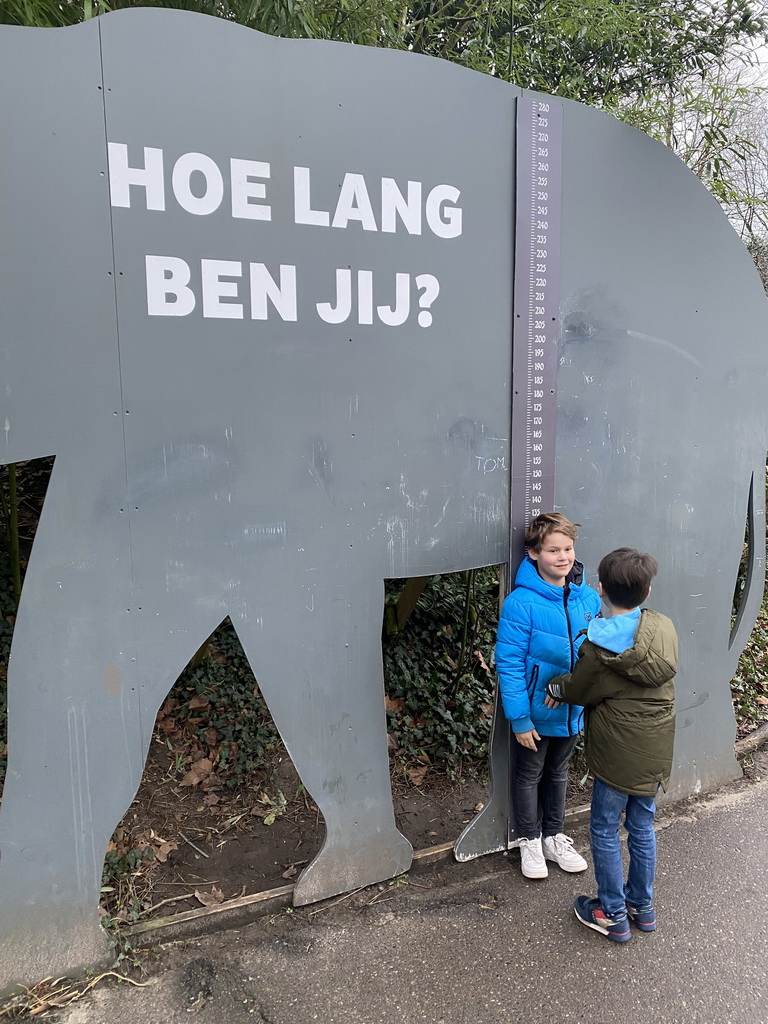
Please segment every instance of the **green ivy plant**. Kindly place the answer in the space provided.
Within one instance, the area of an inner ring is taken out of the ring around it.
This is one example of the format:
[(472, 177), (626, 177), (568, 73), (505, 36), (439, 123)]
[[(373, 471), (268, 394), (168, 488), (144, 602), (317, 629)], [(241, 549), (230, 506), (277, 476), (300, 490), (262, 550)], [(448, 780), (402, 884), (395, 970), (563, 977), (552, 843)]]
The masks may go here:
[[(498, 618), (499, 583), (496, 568), (433, 577), (421, 596), (404, 629), (384, 642), (384, 665), (390, 745), (397, 757), (419, 761), (423, 764), (440, 764), (450, 778), (475, 771), (486, 759), (493, 703), (492, 655)], [(394, 581), (387, 585), (389, 600), (395, 599), (405, 581)]]

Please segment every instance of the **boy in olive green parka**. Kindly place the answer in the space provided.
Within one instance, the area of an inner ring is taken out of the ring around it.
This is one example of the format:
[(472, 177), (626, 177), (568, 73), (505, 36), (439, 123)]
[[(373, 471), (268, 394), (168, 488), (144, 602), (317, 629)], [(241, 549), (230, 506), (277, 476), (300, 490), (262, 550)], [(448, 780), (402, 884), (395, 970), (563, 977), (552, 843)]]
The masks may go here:
[[(653, 896), (656, 856), (654, 798), (660, 786), (665, 789), (671, 772), (675, 725), (674, 678), (677, 667), (678, 639), (673, 623), (663, 614), (639, 607), (648, 596), (658, 568), (655, 558), (631, 548), (620, 548), (605, 556), (598, 567), (599, 591), (610, 614), (591, 621), (572, 674), (552, 678), (547, 688), (549, 700), (585, 705), (585, 756), (594, 779), (590, 822), (591, 848), (598, 891), (597, 898), (579, 896), (573, 905), (579, 921), (615, 942), (630, 939), (629, 917), (641, 931), (656, 930)], [(623, 813), (631, 862), (625, 883), (618, 832)]]

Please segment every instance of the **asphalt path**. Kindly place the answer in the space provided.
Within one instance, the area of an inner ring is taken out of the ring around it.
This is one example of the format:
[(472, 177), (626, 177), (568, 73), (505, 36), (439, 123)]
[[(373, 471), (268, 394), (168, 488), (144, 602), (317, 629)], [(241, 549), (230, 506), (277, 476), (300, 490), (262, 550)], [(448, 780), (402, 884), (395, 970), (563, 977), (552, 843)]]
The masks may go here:
[[(547, 1022), (609, 1024), (768, 1024), (768, 781), (735, 784), (714, 796), (670, 810), (659, 818), (656, 904), (659, 926), (655, 933), (634, 932), (631, 942), (615, 944), (577, 922), (571, 906), (576, 895), (594, 890), (593, 872), (570, 876), (552, 865), (548, 879), (534, 882), (520, 876), (518, 854), (494, 855), (466, 864), (444, 863), (409, 877), (409, 881), (374, 887), (344, 899), (290, 912), (284, 909), (238, 929), (168, 945), (143, 956), (143, 987), (124, 984), (99, 986), (56, 1018), (64, 1024), (239, 1024), (256, 1020), (265, 1024), (543, 1024)], [(583, 826), (575, 834), (577, 849), (587, 849), (588, 834)]]

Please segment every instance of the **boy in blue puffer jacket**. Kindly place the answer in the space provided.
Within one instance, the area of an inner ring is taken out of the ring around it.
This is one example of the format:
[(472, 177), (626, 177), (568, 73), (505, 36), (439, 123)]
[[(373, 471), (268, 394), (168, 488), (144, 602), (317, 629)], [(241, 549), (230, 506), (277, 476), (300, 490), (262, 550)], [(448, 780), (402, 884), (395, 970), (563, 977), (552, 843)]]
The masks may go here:
[(529, 878), (544, 878), (548, 874), (546, 859), (554, 861), (567, 872), (586, 871), (587, 863), (573, 848), (573, 841), (563, 833), (568, 763), (582, 726), (583, 708), (564, 704), (552, 709), (545, 704), (547, 683), (552, 677), (572, 671), (583, 636), (578, 636), (600, 612), (600, 597), (583, 582), (583, 566), (575, 560), (576, 525), (559, 513), (544, 513), (536, 517), (525, 530), (526, 557), (518, 570), (514, 588), (503, 603), (496, 642), (496, 663), (503, 708), (517, 742), (515, 764), (511, 779), (512, 803), (521, 854), (522, 873)]

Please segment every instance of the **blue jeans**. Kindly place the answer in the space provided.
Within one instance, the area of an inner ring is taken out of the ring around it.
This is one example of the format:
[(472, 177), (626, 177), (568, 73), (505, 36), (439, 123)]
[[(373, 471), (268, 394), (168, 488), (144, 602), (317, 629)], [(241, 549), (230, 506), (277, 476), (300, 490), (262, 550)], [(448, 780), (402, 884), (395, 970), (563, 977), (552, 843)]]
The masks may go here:
[(533, 751), (520, 745), (512, 738), (514, 753), (514, 767), (511, 783), (515, 830), (518, 838), (548, 837), (563, 832), (569, 760), (578, 737), (543, 737), (537, 743), (538, 751)]
[[(620, 792), (594, 778), (590, 821), (591, 849), (599, 899), (602, 908), (609, 917), (619, 920), (626, 918), (626, 903), (640, 910), (652, 907), (656, 859), (656, 839), (653, 826), (656, 807), (652, 796), (634, 796)], [(622, 811), (628, 839), (629, 869), (625, 885), (619, 835)]]

